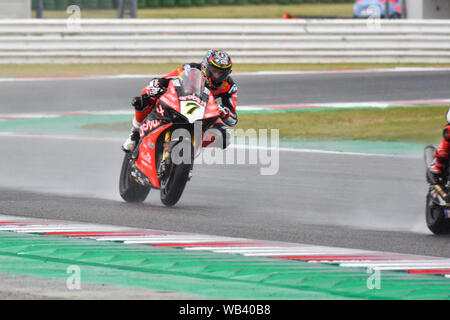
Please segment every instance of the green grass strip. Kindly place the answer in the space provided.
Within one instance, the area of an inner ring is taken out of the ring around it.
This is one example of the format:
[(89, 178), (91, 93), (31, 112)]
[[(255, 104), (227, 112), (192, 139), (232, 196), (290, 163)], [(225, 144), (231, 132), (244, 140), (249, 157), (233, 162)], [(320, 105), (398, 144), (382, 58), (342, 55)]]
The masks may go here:
[(296, 112), (269, 114), (249, 114), (240, 117), (239, 125), (243, 128), (264, 128), (280, 130), (280, 137), (287, 138), (296, 138), (323, 141), (357, 140), (374, 141), (436, 143), (442, 138), (442, 129), (446, 122), (445, 116), (448, 106), (439, 106), (435, 107), (396, 107), (383, 109), (373, 108), (365, 108), (333, 110), (326, 110), (310, 112)]
[[(236, 128), (244, 130), (253, 129), (257, 131), (265, 128), (269, 134), (271, 129), (279, 129), (280, 147), (334, 151), (414, 156), (421, 155), (426, 144), (438, 144), (442, 137), (442, 128), (446, 125), (445, 115), (449, 106), (407, 106), (409, 107), (369, 108), (344, 108), (267, 110), (259, 111), (241, 111), (239, 117), (239, 122)], [(67, 116), (55, 118), (35, 118), (15, 120), (0, 121), (0, 132), (8, 132), (38, 134), (86, 136), (124, 138), (129, 130), (132, 116), (131, 114)]]
[[(171, 7), (139, 8), (138, 13), (138, 18), (148, 19), (151, 18), (214, 18), (218, 19), (227, 18), (282, 18), (283, 14), (287, 12), (294, 16), (311, 17), (352, 17), (353, 13), (353, 4), (349, 3), (333, 4), (288, 4), (284, 5), (259, 3), (261, 4), (235, 5), (212, 5), (184, 7)], [(117, 18), (117, 10), (91, 10), (82, 8), (81, 13), (81, 18)], [(44, 18), (50, 18), (67, 19), (70, 15), (64, 11), (48, 10), (44, 10)], [(35, 11), (33, 11), (33, 17), (35, 17)]]
[[(258, 130), (263, 129), (279, 129), (280, 138), (314, 141), (369, 141), (402, 142), (433, 144), (438, 143), (442, 137), (442, 129), (446, 122), (445, 115), (449, 106), (429, 106), (425, 107), (395, 107), (383, 109), (373, 108), (332, 109), (320, 110), (289, 110), (267, 113), (241, 112), (239, 118), (239, 122), (236, 128), (245, 130), (252, 129)], [(121, 136), (130, 129), (132, 114), (128, 115), (97, 115), (71, 116), (54, 118), (25, 119), (4, 121), (0, 121), (0, 131), (11, 132), (94, 135)]]

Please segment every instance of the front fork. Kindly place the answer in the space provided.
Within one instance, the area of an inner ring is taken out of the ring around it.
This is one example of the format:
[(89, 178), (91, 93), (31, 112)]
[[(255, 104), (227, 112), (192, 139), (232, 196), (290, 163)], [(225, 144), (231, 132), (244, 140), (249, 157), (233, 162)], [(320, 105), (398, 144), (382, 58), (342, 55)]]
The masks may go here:
[[(171, 160), (170, 156), (171, 154), (171, 150), (175, 144), (171, 144), (172, 132), (171, 130), (167, 130), (164, 135), (164, 140), (163, 145), (162, 156), (157, 169), (158, 179), (164, 178), (168, 173), (169, 175), (170, 170), (166, 170), (171, 166)], [(194, 135), (191, 135), (191, 143), (193, 148), (194, 154), (199, 151), (197, 147), (197, 141)], [(191, 178), (192, 174), (192, 167), (189, 174), (189, 179)], [(194, 165), (192, 162), (192, 166)]]
[(158, 166), (157, 173), (158, 178), (161, 182), (161, 179), (165, 177), (168, 173), (167, 169), (170, 165), (170, 146), (171, 134), (171, 130), (167, 130), (165, 133), (164, 138), (162, 156)]

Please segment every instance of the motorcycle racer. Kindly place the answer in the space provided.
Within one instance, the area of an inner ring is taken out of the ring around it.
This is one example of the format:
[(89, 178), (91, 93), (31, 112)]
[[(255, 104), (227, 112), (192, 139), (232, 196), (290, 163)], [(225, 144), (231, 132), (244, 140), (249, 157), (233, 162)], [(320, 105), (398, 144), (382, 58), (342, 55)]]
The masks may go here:
[(434, 177), (436, 181), (445, 181), (448, 175), (448, 167), (450, 155), (450, 108), (447, 112), (447, 124), (443, 130), (443, 137), (440, 143), (437, 148), (436, 152), (434, 156), (434, 160), (428, 168), (430, 172)]
[(161, 78), (152, 79), (149, 84), (142, 90), (141, 95), (134, 98), (131, 103), (135, 110), (135, 115), (132, 121), (132, 128), (129, 136), (121, 148), (126, 152), (130, 152), (134, 150), (140, 138), (139, 129), (141, 124), (153, 108), (157, 100), (165, 91), (171, 79), (178, 77), (185, 69), (194, 68), (201, 70), (204, 77), (206, 85), (211, 91), (216, 101), (221, 100), (218, 105), (221, 112), (220, 119), (212, 127), (217, 129), (221, 132), (223, 139), (223, 150), (230, 144), (230, 131), (228, 127), (232, 127), (236, 125), (238, 120), (236, 111), (238, 86), (230, 76), (232, 69), (232, 62), (230, 56), (225, 52), (220, 50), (210, 49), (201, 62), (202, 63), (189, 63), (182, 66)]

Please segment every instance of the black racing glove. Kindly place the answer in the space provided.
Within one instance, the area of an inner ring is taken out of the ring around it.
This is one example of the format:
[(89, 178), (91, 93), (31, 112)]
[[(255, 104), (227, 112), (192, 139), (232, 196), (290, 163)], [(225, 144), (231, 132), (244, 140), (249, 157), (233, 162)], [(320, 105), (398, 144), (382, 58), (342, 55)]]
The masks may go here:
[(163, 94), (166, 90), (170, 80), (163, 78), (155, 78), (150, 81), (149, 85), (145, 89), (145, 93), (140, 96), (134, 97), (131, 103), (137, 111), (142, 111), (146, 108), (154, 103), (157, 98)]
[(150, 97), (146, 94), (143, 95), (134, 97), (131, 103), (134, 108), (138, 111), (142, 111), (147, 107), (150, 105)]

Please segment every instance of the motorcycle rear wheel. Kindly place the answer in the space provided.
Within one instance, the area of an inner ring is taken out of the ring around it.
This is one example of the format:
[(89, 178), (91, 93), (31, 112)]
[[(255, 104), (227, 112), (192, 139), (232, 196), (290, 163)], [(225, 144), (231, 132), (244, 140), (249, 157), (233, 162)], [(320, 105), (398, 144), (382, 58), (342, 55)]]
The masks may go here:
[(131, 153), (125, 153), (120, 174), (119, 189), (120, 194), (123, 200), (127, 202), (133, 202), (138, 203), (144, 201), (148, 195), (151, 189), (151, 186), (144, 186), (135, 181), (130, 174), (131, 170)]
[(437, 235), (444, 234), (450, 234), (450, 219), (446, 218), (443, 207), (438, 205), (434, 204), (431, 200), (430, 194), (428, 194), (426, 200), (426, 222), (427, 226), (433, 233)]

